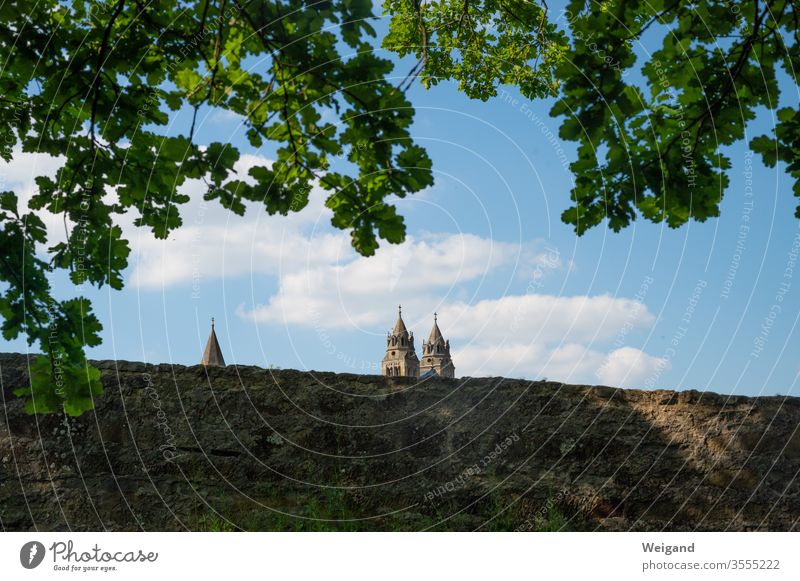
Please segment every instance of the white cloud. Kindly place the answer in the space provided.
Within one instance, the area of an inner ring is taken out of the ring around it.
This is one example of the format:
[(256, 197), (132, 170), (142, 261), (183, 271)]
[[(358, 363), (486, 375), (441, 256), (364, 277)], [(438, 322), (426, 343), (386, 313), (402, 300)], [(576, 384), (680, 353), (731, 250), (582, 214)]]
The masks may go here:
[[(216, 201), (207, 202), (202, 199), (205, 187), (200, 180), (191, 180), (178, 189), (191, 197), (191, 201), (179, 207), (184, 224), (166, 240), (155, 239), (149, 229), (134, 227), (135, 210), (117, 219), (133, 249), (129, 260), (132, 268), (130, 280), (136, 287), (153, 288), (184, 283), (200, 283), (204, 280), (253, 273), (275, 274), (281, 271), (291, 270), (294, 264), (328, 264), (342, 254), (351, 253), (346, 233), (334, 231), (329, 226), (331, 212), (324, 205), (326, 194), (318, 188), (311, 189), (309, 205), (301, 211), (284, 216), (269, 216), (259, 203), (247, 203), (248, 210), (243, 218), (226, 210)], [(13, 190), (18, 194), (23, 212), (38, 187), (34, 180), (36, 176), (44, 175), (54, 178), (65, 159), (44, 154), (23, 152), (17, 148), (10, 163), (0, 160), (0, 190)], [(39, 212), (47, 228), (49, 245), (65, 238), (63, 216), (47, 212)], [(250, 180), (247, 173), (251, 167), (272, 163), (266, 158), (243, 154), (234, 168), (242, 179)]]
[(64, 156), (55, 157), (48, 154), (23, 152), (19, 147), (15, 147), (12, 152), (13, 160), (9, 163), (0, 158), (0, 181), (5, 183), (4, 188), (11, 186), (22, 197), (28, 198), (35, 191), (36, 187), (34, 180), (36, 176), (45, 175), (53, 178), (57, 171), (63, 164), (65, 160)]
[(596, 375), (603, 384), (625, 387), (652, 387), (651, 377), (656, 377), (670, 368), (670, 363), (666, 358), (654, 357), (632, 347), (624, 347), (615, 350), (608, 354), (603, 363), (597, 370)]
[(474, 304), (455, 303), (442, 310), (442, 318), (448, 326), (448, 333), (460, 338), (480, 337), (485, 341), (513, 340), (520, 336), (546, 343), (600, 341), (613, 338), (627, 322), (632, 326), (649, 327), (656, 319), (636, 300), (605, 295), (593, 296), (561, 296), (537, 294), (527, 294), (480, 301)]
[(222, 124), (228, 126), (238, 127), (238, 126), (243, 124), (246, 119), (243, 115), (238, 114), (228, 109), (216, 109), (208, 116), (208, 122)]
[(565, 261), (562, 257), (560, 251), (542, 240), (528, 246), (521, 255), (521, 267), (519, 270), (520, 277), (528, 279), (532, 288), (536, 288), (538, 284), (549, 272), (556, 271), (572, 271), (575, 265), (571, 259)]
[(318, 324), (320, 313), (324, 313), (324, 323), (329, 328), (375, 325), (382, 321), (387, 324), (388, 305), (405, 303), (407, 313), (418, 313), (427, 317), (440, 300), (435, 297), (446, 296), (460, 284), (483, 276), (502, 265), (512, 263), (519, 250), (518, 245), (498, 242), (468, 234), (439, 234), (417, 238), (410, 235), (402, 245), (382, 245), (370, 259), (348, 254), (345, 259), (323, 265), (301, 264), (292, 271), (281, 274), (279, 291), (265, 304), (241, 314), (263, 322), (283, 322), (310, 326)]
[[(25, 152), (18, 146), (12, 150), (12, 159), (10, 163), (0, 159), (0, 191), (10, 190), (17, 194), (21, 213), (27, 212), (28, 204), (31, 198), (39, 189), (34, 179), (38, 176), (47, 176), (54, 179), (58, 170), (66, 159), (62, 156), (55, 157), (48, 154)], [(45, 225), (50, 243), (63, 241), (65, 237), (64, 232), (63, 217), (48, 212), (39, 212), (38, 214)]]
[(639, 301), (605, 295), (572, 297), (532, 294), (479, 301), (475, 304), (455, 303), (441, 309), (440, 324), (446, 336), (454, 339), (453, 358), (459, 373), (473, 376), (506, 375), (539, 378), (543, 377), (566, 382), (595, 383), (599, 380), (609, 385), (628, 386), (640, 384), (665, 362), (632, 347), (617, 348), (608, 353), (608, 343), (624, 329), (626, 334), (635, 328), (649, 328), (656, 319)]
[(460, 375), (473, 376), (504, 376), (534, 378), (546, 378), (567, 383), (592, 384), (599, 383), (612, 386), (636, 388), (652, 387), (647, 379), (668, 369), (669, 365), (667, 360), (649, 355), (634, 347), (625, 347), (608, 353), (576, 343), (568, 343), (556, 346), (549, 346), (543, 343), (532, 343), (528, 345), (517, 343), (493, 345), (476, 342), (454, 352), (454, 362)]
[[(308, 205), (302, 210), (285, 216), (269, 216), (259, 203), (247, 203), (246, 215), (240, 216), (228, 211), (216, 201), (207, 202), (202, 199), (205, 187), (201, 182), (193, 181), (182, 186), (181, 191), (191, 197), (190, 202), (181, 206), (183, 226), (171, 234), (167, 240), (156, 240), (147, 229), (125, 228), (132, 243), (133, 284), (147, 289), (184, 283), (202, 284), (203, 280), (254, 274), (274, 274), (291, 271), (304, 265), (326, 264), (337, 259), (343, 253), (351, 253), (346, 233), (331, 230), (329, 224), (331, 213), (325, 206), (326, 193), (318, 188), (311, 188)], [(248, 170), (255, 165), (270, 164), (269, 160), (244, 154), (233, 168), (246, 180)]]

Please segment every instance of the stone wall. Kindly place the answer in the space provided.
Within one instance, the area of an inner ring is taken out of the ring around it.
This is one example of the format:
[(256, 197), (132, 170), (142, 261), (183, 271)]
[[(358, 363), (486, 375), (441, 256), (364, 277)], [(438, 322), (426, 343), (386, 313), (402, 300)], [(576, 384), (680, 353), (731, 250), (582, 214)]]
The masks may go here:
[(99, 361), (106, 392), (92, 412), (78, 418), (27, 415), (12, 390), (28, 382), (25, 356), (0, 354), (3, 406), (0, 418), (0, 525), (6, 530), (424, 530), (797, 530), (800, 513), (800, 398), (724, 396), (710, 393), (626, 390), (496, 378), (432, 379), (418, 384), (410, 379), (241, 367), (211, 368)]

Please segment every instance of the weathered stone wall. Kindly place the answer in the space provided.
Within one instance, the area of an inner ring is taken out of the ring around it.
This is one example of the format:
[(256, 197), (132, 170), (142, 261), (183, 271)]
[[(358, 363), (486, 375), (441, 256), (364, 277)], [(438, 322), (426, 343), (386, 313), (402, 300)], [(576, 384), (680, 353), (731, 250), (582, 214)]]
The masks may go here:
[(26, 359), (19, 355), (0, 355), (4, 411), (0, 416), (0, 523), (5, 530), (181, 530), (185, 529), (340, 530), (514, 530), (580, 529), (627, 530), (797, 530), (800, 507), (800, 399), (777, 397), (747, 398), (695, 392), (640, 391), (494, 378), (433, 379), (417, 384), (407, 379), (243, 367), (211, 368), (100, 361), (106, 391), (93, 412), (78, 418), (27, 415), (12, 390), (28, 382)]

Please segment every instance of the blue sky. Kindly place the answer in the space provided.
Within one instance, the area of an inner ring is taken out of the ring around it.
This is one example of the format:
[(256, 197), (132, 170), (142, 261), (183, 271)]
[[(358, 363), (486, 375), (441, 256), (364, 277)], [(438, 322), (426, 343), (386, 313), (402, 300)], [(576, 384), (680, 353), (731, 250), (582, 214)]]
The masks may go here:
[[(782, 169), (767, 169), (742, 143), (729, 150), (733, 165), (721, 218), (673, 229), (641, 220), (618, 234), (600, 226), (579, 238), (558, 217), (568, 205), (574, 146), (558, 139), (558, 122), (548, 116), (550, 102), (529, 102), (510, 88), (487, 102), (471, 101), (445, 82), (429, 92), (416, 85), (409, 94), (417, 110), (412, 136), (433, 158), (436, 184), (421, 194), (397, 202), (408, 228), (408, 242), (398, 247), (383, 246), (374, 258), (360, 258), (349, 247), (348, 234), (331, 228), (322, 192), (315, 192), (308, 208), (288, 218), (270, 217), (253, 206), (243, 219), (200, 201), (201, 187), (188, 186), (194, 200), (184, 209), (184, 228), (165, 242), (151, 240), (147, 232), (128, 227), (134, 251), (124, 291), (86, 290), (104, 326), (103, 345), (90, 351), (92, 358), (193, 364), (199, 361), (213, 315), (227, 363), (361, 373), (376, 373), (400, 304), (419, 345), (429, 333), (435, 310), (445, 336), (451, 340), (457, 375), (497, 375), (648, 388), (711, 390), (728, 394), (794, 394), (799, 368), (797, 319), (800, 314), (800, 272), (789, 255), (800, 241), (791, 182)], [(210, 111), (197, 134), (200, 142), (232, 141), (245, 152), (240, 168), (272, 156), (270, 147), (255, 151), (243, 142), (237, 118)], [(54, 161), (25, 154), (2, 171), (7, 187), (30, 192), (34, 174), (53, 171)], [(772, 115), (765, 111), (748, 130), (748, 138), (769, 131)], [(797, 103), (797, 87), (787, 86), (782, 99)], [(4, 350), (26, 351), (22, 340), (5, 344)], [(175, 132), (186, 132), (185, 116), (176, 116)], [(59, 293), (75, 292), (60, 284)]]

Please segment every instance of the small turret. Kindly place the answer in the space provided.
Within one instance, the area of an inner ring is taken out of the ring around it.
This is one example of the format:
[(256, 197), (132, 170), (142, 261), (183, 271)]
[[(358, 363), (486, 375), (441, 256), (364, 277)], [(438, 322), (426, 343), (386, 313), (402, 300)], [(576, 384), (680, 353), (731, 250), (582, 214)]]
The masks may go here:
[(211, 323), (211, 329), (204, 352), (202, 357), (201, 364), (205, 366), (213, 366), (224, 367), (225, 363), (214, 328), (214, 319), (212, 316)]

